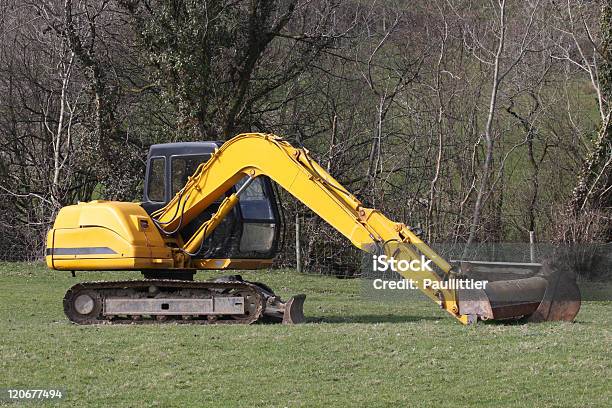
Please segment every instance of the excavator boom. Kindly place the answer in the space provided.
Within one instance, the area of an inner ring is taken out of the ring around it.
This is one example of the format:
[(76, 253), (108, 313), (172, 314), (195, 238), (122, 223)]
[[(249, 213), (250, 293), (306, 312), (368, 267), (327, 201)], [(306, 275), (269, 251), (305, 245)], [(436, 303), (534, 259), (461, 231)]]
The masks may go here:
[[(425, 243), (404, 224), (392, 221), (375, 209), (364, 207), (362, 203), (311, 158), (305, 149), (294, 147), (280, 137), (267, 134), (250, 133), (238, 135), (221, 146), (206, 162), (201, 164), (183, 187), (165, 206), (149, 215), (136, 203), (93, 202), (64, 208), (58, 216), (53, 230), (49, 231), (47, 263), (51, 268), (72, 270), (89, 269), (157, 269), (180, 270), (210, 267), (207, 260), (200, 258), (204, 242), (240, 200), (240, 195), (251, 181), (261, 176), (267, 176), (303, 203), (348, 239), (357, 248), (376, 255), (385, 255), (400, 261), (428, 260), (434, 268), (418, 268), (400, 272), (406, 278), (415, 283), (422, 292), (459, 321), (465, 324), (487, 319), (503, 319), (542, 314), (538, 311), (545, 296), (549, 300), (547, 309), (564, 306), (564, 313), (547, 313), (545, 320), (552, 316), (562, 316), (563, 320), (572, 320), (579, 308), (579, 299), (572, 302), (558, 302), (551, 288), (549, 275), (523, 280), (491, 283), (493, 289), (468, 292), (452, 288), (452, 285), (438, 285), (424, 284), (434, 282), (442, 283), (456, 278), (459, 272)], [(185, 241), (176, 232), (192, 222), (242, 180), (246, 180), (239, 190), (224, 198), (217, 211)], [(92, 248), (109, 248), (92, 256), (62, 256), (60, 249), (76, 239), (85, 240)], [(103, 235), (99, 238), (74, 229), (85, 226)], [(529, 299), (521, 298), (517, 292), (530, 293)], [(564, 278), (563, 285), (573, 284)]]

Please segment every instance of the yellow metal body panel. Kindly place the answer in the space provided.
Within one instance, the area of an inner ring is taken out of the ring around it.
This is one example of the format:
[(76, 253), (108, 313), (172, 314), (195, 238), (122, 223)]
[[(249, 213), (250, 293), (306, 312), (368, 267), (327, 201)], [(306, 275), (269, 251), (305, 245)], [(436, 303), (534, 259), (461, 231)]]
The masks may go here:
[(57, 216), (53, 229), (48, 232), (46, 261), (49, 268), (65, 270), (103, 270), (153, 268), (168, 268), (173, 266), (172, 252), (149, 216), (139, 204), (134, 203), (103, 201), (92, 201), (62, 208)]

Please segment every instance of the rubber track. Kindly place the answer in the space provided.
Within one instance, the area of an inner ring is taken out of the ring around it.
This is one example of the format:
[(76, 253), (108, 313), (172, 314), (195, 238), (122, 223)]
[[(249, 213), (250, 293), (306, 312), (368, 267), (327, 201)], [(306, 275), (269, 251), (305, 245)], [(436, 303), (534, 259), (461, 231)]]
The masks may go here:
[[(64, 311), (69, 320), (77, 324), (85, 325), (92, 324), (163, 324), (167, 323), (180, 324), (252, 324), (262, 317), (264, 309), (264, 299), (257, 286), (247, 282), (214, 282), (155, 279), (149, 280), (107, 281), (93, 281), (77, 283), (70, 288), (66, 293), (63, 300)], [(193, 289), (220, 290), (236, 289), (242, 292), (249, 291), (258, 305), (255, 313), (248, 319), (244, 318), (236, 319), (221, 319), (209, 320), (205, 318), (185, 320), (168, 315), (169, 319), (165, 320), (158, 320), (154, 318), (137, 320), (127, 319), (106, 319), (102, 313), (102, 307), (99, 315), (85, 319), (81, 318), (76, 322), (71, 314), (70, 299), (76, 297), (80, 291), (96, 291), (103, 300), (105, 290), (126, 289), (146, 289), (151, 286), (169, 289)]]

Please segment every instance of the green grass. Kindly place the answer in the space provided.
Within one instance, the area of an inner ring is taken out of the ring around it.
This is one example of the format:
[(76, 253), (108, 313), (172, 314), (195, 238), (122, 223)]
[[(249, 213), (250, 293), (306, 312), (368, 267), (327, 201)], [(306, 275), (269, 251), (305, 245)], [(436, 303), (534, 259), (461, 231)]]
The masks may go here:
[(57, 406), (242, 406), (431, 406), (608, 407), (612, 396), (610, 390), (611, 302), (585, 303), (575, 322), (515, 325), (487, 324), (464, 327), (428, 302), (376, 302), (362, 297), (360, 281), (297, 274), (292, 271), (245, 273), (246, 277), (266, 282), (282, 295), (307, 293), (305, 311), (310, 323), (297, 326), (267, 325), (237, 326), (154, 325), (144, 326), (75, 326), (65, 320), (60, 302), (66, 289), (76, 281), (121, 278), (138, 279), (137, 273), (80, 273), (75, 280), (66, 273), (49, 271), (41, 264), (0, 263), (0, 387), (60, 387), (66, 389), (69, 397)]

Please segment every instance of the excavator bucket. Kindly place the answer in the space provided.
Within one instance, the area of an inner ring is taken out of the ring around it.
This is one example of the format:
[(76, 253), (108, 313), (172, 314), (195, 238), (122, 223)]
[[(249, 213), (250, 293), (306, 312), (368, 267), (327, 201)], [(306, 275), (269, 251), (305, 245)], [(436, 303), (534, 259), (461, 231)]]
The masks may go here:
[(522, 279), (492, 281), (488, 283), (484, 289), (458, 289), (457, 293), (459, 312), (464, 315), (468, 315), (471, 323), (481, 320), (514, 320), (523, 319), (530, 322), (555, 321), (572, 321), (578, 313), (581, 303), (581, 297), (574, 274), (566, 268), (550, 262), (545, 262), (538, 273), (531, 277)]

